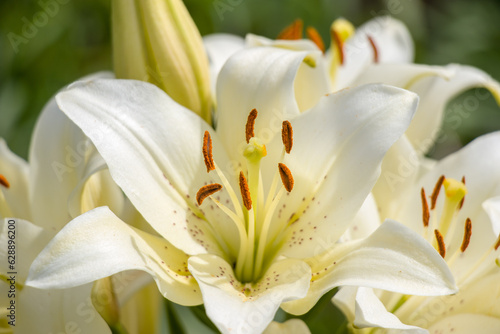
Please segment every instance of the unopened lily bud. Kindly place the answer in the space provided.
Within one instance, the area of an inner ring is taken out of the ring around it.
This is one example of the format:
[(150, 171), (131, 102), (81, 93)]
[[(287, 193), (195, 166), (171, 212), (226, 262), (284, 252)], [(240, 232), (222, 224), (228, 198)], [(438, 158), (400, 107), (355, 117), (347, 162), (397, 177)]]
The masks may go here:
[(200, 34), (182, 1), (178, 0), (112, 0), (112, 25), (114, 70), (117, 78), (146, 81), (154, 84), (162, 89), (177, 102), (193, 111), (210, 123), (211, 119), (211, 101), (208, 60), (202, 42)]

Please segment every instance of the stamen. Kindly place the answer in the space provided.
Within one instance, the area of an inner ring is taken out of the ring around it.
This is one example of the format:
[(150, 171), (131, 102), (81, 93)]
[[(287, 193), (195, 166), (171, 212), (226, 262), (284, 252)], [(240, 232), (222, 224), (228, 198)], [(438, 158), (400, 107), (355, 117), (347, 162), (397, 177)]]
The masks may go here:
[(254, 130), (255, 124), (255, 120), (256, 118), (258, 113), (256, 109), (254, 108), (250, 113), (247, 119), (245, 134), (246, 132), (246, 142), (249, 143), (250, 139), (253, 137), (255, 137)]
[[(459, 211), (463, 206), (465, 198), (465, 196), (464, 196), (461, 201), (459, 205), (459, 209), (458, 207)], [(461, 180), (461, 181), (465, 186), (465, 176), (463, 176)]]
[(431, 210), (435, 210), (434, 209), (436, 205), (437, 198), (439, 194), (441, 187), (445, 179), (445, 175), (441, 175), (436, 184), (433, 190), (431, 197)]
[(292, 22), (289, 26), (286, 27), (278, 34), (277, 39), (288, 40), (297, 40), (302, 39), (303, 23), (304, 22), (300, 19), (296, 19), (296, 20)]
[(293, 144), (293, 130), (291, 124), (288, 120), (282, 122), (282, 141), (285, 147), (285, 151), (289, 154), (292, 148)]
[(367, 37), (373, 50), (373, 59), (374, 63), (378, 63), (379, 62), (378, 51), (377, 47), (373, 39), (370, 35), (367, 35)]
[(444, 258), (446, 254), (446, 249), (443, 237), (439, 230), (435, 229), (434, 231), (438, 247), (438, 251), (440, 255)]
[(325, 53), (325, 47), (324, 42), (317, 30), (313, 27), (308, 26), (306, 30), (306, 34), (308, 38), (309, 39), (317, 45), (320, 50), (324, 53)]
[(460, 249), (462, 253), (466, 250), (470, 242), (470, 240), (472, 232), (472, 224), (470, 218), (467, 218), (465, 223), (465, 227), (463, 241), (461, 246)]
[(208, 131), (205, 131), (204, 135), (203, 144), (203, 152), (204, 160), (207, 170), (208, 174), (211, 170), (215, 170), (215, 165), (213, 159), (212, 148), (212, 142), (211, 137)]
[(10, 188), (10, 184), (4, 175), (0, 174), (0, 185), (1, 185), (8, 189)]
[(344, 64), (344, 53), (343, 42), (339, 34), (336, 30), (332, 29), (330, 31), (332, 40), (334, 40), (336, 45), (338, 46), (340, 62), (340, 66)]
[(290, 193), (293, 188), (294, 184), (294, 180), (292, 175), (290, 171), (286, 165), (282, 163), (278, 164), (280, 174), (282, 181), (283, 184), (286, 190)]
[(421, 193), (422, 206), (423, 216), (423, 223), (424, 227), (428, 227), (429, 223), (430, 214), (429, 209), (428, 203), (426, 197), (425, 191), (423, 187), (422, 186)]
[(244, 172), (240, 171), (239, 180), (240, 189), (243, 202), (244, 205), (247, 210), (251, 210), (252, 206), (252, 203), (251, 196), (248, 184), (246, 178), (243, 173)]
[(196, 198), (198, 205), (201, 205), (204, 200), (205, 199), (209, 196), (222, 189), (222, 185), (216, 183), (212, 184), (206, 185), (200, 188), (196, 195)]
[(500, 235), (499, 235), (496, 242), (494, 247), (495, 251), (500, 247)]

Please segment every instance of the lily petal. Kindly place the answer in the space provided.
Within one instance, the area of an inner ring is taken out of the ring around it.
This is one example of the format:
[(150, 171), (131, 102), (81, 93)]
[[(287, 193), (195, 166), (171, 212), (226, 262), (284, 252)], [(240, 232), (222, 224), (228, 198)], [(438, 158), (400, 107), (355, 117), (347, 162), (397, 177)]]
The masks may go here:
[(152, 275), (156, 282), (160, 291), (166, 298), (183, 305), (196, 305), (201, 303), (200, 292), (196, 282), (187, 269), (187, 255), (174, 247), (162, 238), (154, 236), (133, 228), (124, 223), (106, 207), (102, 207), (90, 211), (76, 218), (63, 228), (36, 259), (31, 267), (27, 285), (39, 288), (66, 288), (80, 285), (127, 270), (142, 270)]
[(236, 35), (223, 33), (217, 33), (204, 36), (203, 41), (204, 46), (207, 53), (209, 63), (212, 89), (212, 92), (215, 92), (216, 84), (219, 72), (229, 57), (241, 49), (245, 48), (245, 40), (241, 37)]
[[(213, 173), (207, 174), (202, 152), (204, 131), (214, 131), (198, 116), (176, 103), (157, 87), (144, 82), (128, 80), (99, 80), (88, 83), (77, 83), (57, 96), (59, 105), (75, 123), (79, 125), (94, 144), (107, 163), (112, 177), (144, 217), (160, 235), (169, 240), (178, 248), (190, 254), (205, 253), (209, 247), (213, 253), (218, 253), (219, 243), (215, 240), (208, 224), (200, 218), (204, 214), (198, 209), (194, 198), (199, 188), (208, 183), (220, 182)], [(229, 161), (222, 145), (215, 135), (212, 135), (214, 160), (224, 169), (228, 166)], [(213, 218), (214, 211), (209, 208), (203, 213), (216, 222), (225, 223), (224, 216)], [(228, 198), (226, 192), (220, 192), (222, 203)], [(234, 231), (230, 227), (223, 229), (229, 234)]]
[[(3, 195), (9, 208), (5, 214), (5, 216), (12, 216), (28, 220), (31, 220), (31, 209), (28, 200), (28, 190), (29, 167), (26, 161), (10, 151), (4, 139), (0, 138), (0, 173), (5, 177), (9, 184), (9, 188), (7, 189), (0, 185), (0, 202)], [(0, 203), (0, 218), (2, 218), (2, 207)]]
[[(294, 51), (271, 47), (256, 47), (243, 50), (233, 55), (226, 63), (220, 72), (217, 87), (218, 116), (217, 131), (229, 154), (237, 161), (243, 160), (241, 153), (245, 144), (245, 126), (248, 114), (255, 108), (260, 112), (255, 124), (255, 133), (266, 145), (281, 128), (282, 121), (293, 118), (298, 115), (301, 111), (310, 107), (316, 103), (320, 97), (329, 91), (326, 71), (323, 67), (320, 51)], [(306, 57), (317, 64), (313, 69), (303, 61)], [(310, 87), (304, 87), (306, 82)]]
[[(457, 289), (455, 285), (454, 279), (445, 262), (429, 243), (416, 233), (398, 222), (386, 220), (371, 236), (363, 240), (338, 245), (333, 251), (329, 251), (308, 260), (312, 267), (313, 279), (307, 297), (303, 299), (287, 303), (281, 306), (286, 311), (293, 314), (302, 314), (308, 311), (325, 292), (337, 286), (345, 285), (370, 287), (408, 294), (421, 295), (441, 295), (454, 293)], [(317, 250), (321, 251), (321, 244), (317, 244)]]
[(308, 327), (305, 322), (299, 319), (291, 319), (281, 323), (275, 322), (273, 321), (266, 329), (262, 334), (309, 334), (311, 333)]
[[(488, 89), (500, 105), (500, 84), (483, 71), (472, 67), (454, 64), (445, 66), (446, 70), (451, 73), (449, 81), (439, 77), (430, 77), (420, 80), (409, 88), (418, 94), (421, 99), (420, 105), (415, 117), (407, 131), (406, 134), (414, 146), (423, 154), (431, 147), (441, 126), (444, 113), (447, 102), (459, 94), (469, 89), (476, 87), (482, 87)], [(480, 105), (480, 102), (489, 96), (475, 94), (467, 104), (452, 106), (456, 109), (455, 117), (458, 118), (455, 122), (463, 122), (466, 117)]]
[[(17, 280), (24, 284), (31, 264), (37, 255), (49, 241), (52, 236), (50, 232), (27, 221), (15, 218), (5, 218), (0, 221), (0, 241), (2, 245), (6, 245), (0, 251), (0, 258), (4, 264), (8, 262), (8, 240), (12, 240), (16, 241), (18, 257), (15, 264), (15, 270), (9, 270), (17, 272)], [(5, 276), (8, 270), (6, 264), (2, 269), (1, 275)]]
[(500, 235), (500, 196), (499, 196), (488, 199), (484, 202), (483, 202), (482, 206), (483, 208), (487, 213), (490, 219), (492, 226), (493, 233), (497, 236)]
[(380, 165), (385, 153), (406, 129), (416, 108), (418, 97), (413, 93), (397, 88), (381, 85), (366, 85), (332, 94), (321, 99), (317, 106), (291, 121), (295, 136), (293, 152), (285, 158), (285, 163), (293, 173), (295, 184), (293, 192), (286, 198), (287, 205), (280, 214), (286, 218), (303, 209), (307, 211), (291, 227), (291, 233), (299, 234), (304, 240), (300, 245), (291, 239), (284, 249), (285, 255), (299, 258), (313, 256), (318, 240), (322, 236), (328, 236), (326, 242), (334, 244), (340, 237), (370, 192), (380, 173)]
[[(90, 143), (81, 130), (59, 109), (53, 97), (45, 106), (37, 122), (32, 136), (29, 153), (30, 173), (30, 201), (33, 219), (38, 225), (58, 231), (71, 219), (68, 211), (60, 207), (67, 202), (69, 196), (78, 182), (85, 167), (86, 150)], [(107, 72), (92, 74), (79, 80), (83, 82), (97, 78), (108, 78), (113, 76)]]
[(310, 269), (305, 262), (292, 259), (287, 259), (273, 263), (260, 281), (250, 287), (240, 283), (234, 278), (233, 269), (225, 260), (213, 255), (206, 254), (189, 258), (189, 269), (200, 285), (207, 314), (222, 333), (261, 332), (267, 327), (282, 302), (304, 297), (308, 291), (311, 274)]
[(404, 333), (421, 334), (428, 334), (427, 330), (416, 327), (403, 324), (395, 315), (387, 311), (383, 304), (374, 293), (372, 289), (360, 287), (357, 291), (356, 300), (356, 309), (354, 325), (359, 328), (374, 327), (398, 330)]
[(479, 314), (457, 314), (443, 319), (429, 328), (429, 333), (456, 334), (467, 334), (477, 332), (479, 329), (481, 334), (497, 334), (500, 327), (500, 319)]
[(373, 40), (378, 56), (378, 63), (408, 63), (413, 61), (414, 53), (414, 48), (411, 36), (405, 25), (400, 21), (388, 16), (374, 18), (357, 29), (355, 35), (348, 39), (344, 45), (344, 64), (339, 67), (335, 80), (335, 89), (341, 89), (350, 86), (355, 79), (364, 72), (367, 67), (374, 62), (374, 48), (369, 41), (369, 37)]

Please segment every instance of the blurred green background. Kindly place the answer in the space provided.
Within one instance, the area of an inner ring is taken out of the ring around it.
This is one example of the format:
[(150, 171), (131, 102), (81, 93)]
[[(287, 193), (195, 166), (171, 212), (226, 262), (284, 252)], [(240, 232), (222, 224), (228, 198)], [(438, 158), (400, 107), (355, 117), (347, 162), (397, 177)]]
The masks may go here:
[[(496, 79), (500, 80), (500, 68), (497, 64), (500, 59), (500, 0), (469, 1), (465, 0), (430, 1), (412, 0), (358, 0), (344, 1), (322, 0), (286, 0), (185, 0), (186, 4), (203, 35), (216, 32), (226, 32), (243, 35), (250, 32), (274, 38), (281, 29), (300, 16), (307, 24), (316, 27), (327, 42), (329, 26), (334, 19), (342, 16), (359, 25), (377, 15), (392, 14), (406, 23), (415, 40), (417, 63), (438, 64), (459, 63), (472, 65), (484, 70)], [(31, 132), (38, 114), (50, 97), (62, 87), (78, 78), (93, 72), (112, 69), (110, 39), (110, 0), (0, 0), (0, 136), (6, 139), (11, 149), (26, 158)], [(500, 113), (493, 99), (488, 97), (471, 116), (459, 126), (445, 122), (443, 139), (431, 154), (438, 156), (467, 142), (482, 133), (500, 129)], [(59, 3), (48, 12), (47, 20), (38, 14), (50, 3)], [(27, 21), (32, 23), (36, 20), (39, 25), (32, 31), (23, 31)], [(454, 113), (450, 107), (448, 114)]]
[[(416, 43), (416, 63), (443, 65), (450, 63), (457, 63), (473, 65), (487, 72), (495, 79), (500, 80), (500, 0), (467, 1), (463, 0), (422, 1), (418, 0), (353, 0), (349, 1), (317, 0), (184, 0), (203, 36), (217, 31), (243, 35), (249, 32), (275, 38), (279, 32), (296, 18), (302, 18), (306, 25), (315, 26), (327, 42), (330, 23), (342, 15), (357, 26), (376, 16), (391, 14), (406, 23)], [(112, 70), (110, 39), (110, 0), (0, 0), (0, 137), (4, 137), (13, 151), (26, 158), (32, 130), (38, 115), (47, 101), (62, 87), (83, 76), (97, 71)], [(477, 110), (458, 126), (445, 120), (441, 139), (431, 153), (435, 157), (439, 157), (459, 147), (481, 134), (500, 129), (500, 109), (490, 96), (481, 102)], [(303, 317), (315, 332), (329, 332), (338, 325), (342, 318), (329, 301), (331, 293), (321, 300), (316, 311)], [(451, 118), (455, 112), (452, 106), (476, 92), (470, 91), (460, 96), (449, 104), (447, 115)], [(35, 21), (39, 24), (35, 29), (24, 31), (26, 23)], [(51, 3), (58, 3), (49, 9), (46, 21), (40, 14)], [(283, 320), (286, 315), (278, 314)], [(331, 321), (317, 321), (324, 318)], [(341, 327), (338, 333), (345, 331)]]

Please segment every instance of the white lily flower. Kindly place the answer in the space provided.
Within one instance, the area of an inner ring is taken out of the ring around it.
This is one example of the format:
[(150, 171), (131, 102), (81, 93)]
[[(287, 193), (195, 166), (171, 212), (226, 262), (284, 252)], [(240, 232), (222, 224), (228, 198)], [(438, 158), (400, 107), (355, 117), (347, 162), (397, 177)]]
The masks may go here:
[[(357, 327), (379, 327), (403, 332), (418, 333), (470, 333), (474, 332), (495, 333), (500, 329), (500, 288), (498, 284), (500, 273), (497, 262), (500, 254), (500, 192), (499, 173), (500, 155), (497, 149), (500, 144), (500, 132), (480, 137), (461, 150), (436, 163), (432, 169), (420, 176), (416, 182), (406, 190), (408, 194), (398, 192), (384, 201), (393, 202), (389, 214), (418, 232), (437, 248), (451, 269), (460, 291), (454, 296), (426, 297), (419, 297), (383, 292), (374, 293), (368, 289), (344, 288), (334, 297), (334, 303), (341, 308), (353, 324)], [(439, 177), (442, 173), (447, 177)]]
[[(40, 290), (25, 285), (28, 270), (36, 256), (48, 243), (51, 238), (73, 217), (98, 206), (108, 205), (116, 212), (129, 219), (133, 213), (120, 190), (112, 180), (104, 162), (89, 140), (83, 133), (57, 106), (54, 98), (47, 103), (36, 124), (29, 153), (29, 163), (20, 158), (10, 151), (4, 141), (0, 139), (0, 217), (2, 221), (2, 228), (0, 232), (1, 244), (7, 246), (7, 239), (11, 237), (17, 247), (15, 278), (16, 319), (15, 327), (1, 321), (0, 329), (9, 333), (62, 332), (73, 332), (78, 331), (107, 333), (111, 330), (95, 309), (94, 305), (104, 314), (109, 311), (113, 311), (113, 307), (102, 301), (107, 289), (90, 284), (65, 290)], [(113, 278), (119, 301), (119, 307), (134, 307), (130, 296), (140, 287), (140, 280), (119, 278)], [(1, 266), (1, 290), (10, 288), (9, 278), (14, 270), (8, 270), (7, 266)], [(8, 255), (6, 247), (0, 254), (3, 263), (7, 265)], [(12, 236), (8, 229), (9, 221), (16, 225), (16, 234)], [(2, 299), (2, 315), (7, 309), (9, 300)], [(99, 74), (93, 77), (112, 77), (107, 74)], [(144, 327), (145, 322), (137, 322), (135, 326), (140, 333), (137, 323)], [(126, 299), (123, 293), (130, 290)], [(128, 323), (133, 317), (126, 317)], [(101, 283), (110, 282), (108, 278)]]
[[(58, 104), (94, 143), (106, 162), (114, 179), (138, 210), (161, 237), (151, 235), (125, 224), (107, 208), (98, 208), (78, 217), (65, 227), (39, 256), (31, 268), (29, 285), (41, 288), (77, 286), (124, 270), (137, 269), (151, 273), (164, 297), (183, 305), (196, 305), (204, 302), (208, 316), (222, 332), (263, 332), (282, 303), (285, 310), (298, 314), (308, 311), (323, 293), (338, 285), (358, 285), (382, 288), (405, 293), (436, 295), (454, 293), (455, 287), (444, 261), (425, 241), (397, 223), (388, 222), (366, 240), (338, 246), (337, 242), (375, 183), (383, 155), (405, 130), (416, 107), (417, 96), (404, 90), (382, 85), (368, 85), (323, 97), (328, 88), (319, 54), (264, 47), (249, 49), (231, 56), (220, 73), (217, 85), (218, 117), (216, 131), (196, 115), (176, 103), (156, 87), (144, 82), (121, 80), (98, 80), (87, 83), (77, 83), (57, 96)], [(301, 90), (295, 90), (300, 73), (319, 78)], [(301, 113), (315, 100), (317, 105)]]

